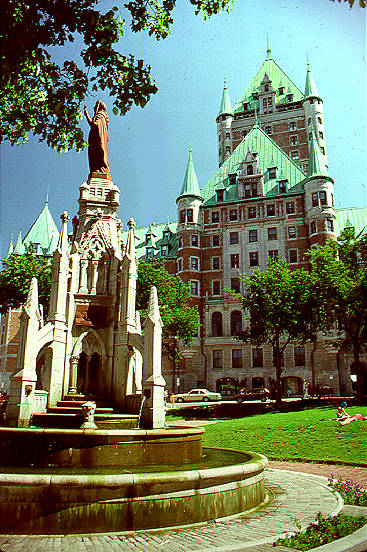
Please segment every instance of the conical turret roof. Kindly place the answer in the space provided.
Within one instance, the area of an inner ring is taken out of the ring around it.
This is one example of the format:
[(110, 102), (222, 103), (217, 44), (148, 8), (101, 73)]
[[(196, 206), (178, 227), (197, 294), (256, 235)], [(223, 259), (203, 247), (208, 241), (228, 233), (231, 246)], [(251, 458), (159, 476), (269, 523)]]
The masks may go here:
[(21, 230), (19, 230), (19, 232), (16, 244), (13, 251), (14, 254), (22, 255), (25, 254), (26, 251), (22, 241)]
[(9, 247), (6, 257), (8, 257), (12, 254), (14, 250), (13, 241), (13, 234), (11, 234), (11, 238)]
[(30, 244), (37, 245), (36, 253), (51, 256), (58, 245), (59, 233), (48, 206), (48, 201), (46, 200), (45, 206), (36, 220), (26, 235), (23, 241), (24, 244)]
[(327, 168), (325, 164), (324, 159), (319, 147), (317, 140), (313, 131), (312, 132), (312, 137), (310, 145), (310, 149), (308, 167), (308, 171), (307, 176), (308, 178), (318, 176), (328, 176), (327, 172)]
[(304, 95), (306, 99), (310, 97), (314, 97), (319, 98), (321, 99), (319, 95), (314, 81), (312, 75), (311, 70), (309, 65), (308, 63), (306, 78), (305, 91)]
[(192, 158), (191, 149), (190, 150), (189, 159), (188, 161), (184, 179), (180, 195), (179, 195), (178, 199), (188, 196), (197, 197), (201, 199), (200, 191), (196, 174)]
[(221, 103), (219, 113), (219, 115), (226, 114), (231, 115), (233, 114), (231, 104), (227, 87), (226, 80), (224, 82), (224, 86)]

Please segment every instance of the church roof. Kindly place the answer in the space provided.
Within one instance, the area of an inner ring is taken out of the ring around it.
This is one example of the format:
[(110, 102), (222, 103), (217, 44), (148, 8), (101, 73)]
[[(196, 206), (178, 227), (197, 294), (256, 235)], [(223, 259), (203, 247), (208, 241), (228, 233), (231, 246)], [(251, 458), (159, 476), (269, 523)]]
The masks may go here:
[[(177, 253), (178, 247), (176, 235), (177, 226), (177, 222), (173, 222), (169, 223), (164, 223), (158, 224), (154, 223), (142, 228), (135, 228), (136, 253), (137, 259), (146, 257), (146, 248), (152, 247), (154, 250), (153, 258), (159, 259), (162, 258), (173, 258), (177, 257)], [(146, 240), (146, 235), (150, 233), (154, 228), (154, 244), (150, 245)], [(121, 235), (122, 240), (126, 243), (128, 231), (124, 231)], [(162, 254), (162, 247), (168, 248), (167, 252), (166, 254)]]
[(232, 114), (232, 109), (229, 95), (226, 82), (225, 80), (224, 86), (221, 103), (219, 111), (219, 115), (224, 114)]
[(215, 190), (224, 185), (226, 189), (226, 201), (237, 201), (237, 185), (229, 185), (228, 174), (242, 170), (243, 163), (249, 151), (258, 154), (257, 161), (258, 166), (264, 174), (264, 196), (272, 196), (278, 194), (278, 183), (279, 177), (269, 178), (268, 168), (277, 167), (279, 172), (282, 176), (282, 180), (288, 180), (288, 193), (298, 193), (303, 191), (302, 182), (305, 178), (305, 174), (291, 158), (256, 124), (226, 160), (204, 188), (200, 192), (206, 203), (211, 203), (215, 202)]
[[(301, 101), (304, 97), (302, 92), (274, 60), (271, 55), (271, 50), (268, 49), (266, 59), (234, 107), (233, 112), (235, 113), (243, 111), (243, 103), (249, 103), (249, 109), (253, 109), (258, 106), (258, 100), (252, 98), (252, 94), (261, 91), (261, 84), (266, 74), (272, 82), (272, 86), (276, 93), (276, 104), (280, 105), (288, 103), (286, 97), (289, 93), (293, 95), (292, 101)], [(283, 88), (283, 94), (280, 95), (279, 88)]]
[(26, 235), (23, 241), (24, 246), (33, 244), (34, 252), (47, 256), (51, 256), (56, 248), (58, 243), (59, 233), (46, 201), (46, 204), (38, 217)]

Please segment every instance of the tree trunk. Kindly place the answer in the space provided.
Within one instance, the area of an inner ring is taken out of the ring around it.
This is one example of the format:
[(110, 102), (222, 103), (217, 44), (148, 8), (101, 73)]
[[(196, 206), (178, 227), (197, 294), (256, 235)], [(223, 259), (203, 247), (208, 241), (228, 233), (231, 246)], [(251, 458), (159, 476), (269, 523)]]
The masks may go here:
[(353, 357), (354, 361), (352, 366), (357, 377), (356, 386), (356, 397), (358, 401), (363, 401), (365, 393), (365, 380), (364, 367), (360, 360), (360, 349), (361, 347), (359, 337), (353, 339)]
[(274, 343), (273, 348), (275, 360), (276, 370), (276, 395), (275, 400), (277, 405), (280, 405), (282, 403), (281, 380), (281, 375), (282, 371), (281, 364), (281, 357), (279, 341), (279, 336), (277, 336)]

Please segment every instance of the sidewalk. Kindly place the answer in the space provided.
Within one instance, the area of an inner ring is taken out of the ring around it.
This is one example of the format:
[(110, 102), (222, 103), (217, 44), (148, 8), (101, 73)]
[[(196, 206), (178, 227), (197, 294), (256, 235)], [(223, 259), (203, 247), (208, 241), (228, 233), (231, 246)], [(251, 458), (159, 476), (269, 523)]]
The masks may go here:
[[(287, 470), (272, 469), (265, 471), (266, 486), (274, 495), (274, 500), (262, 510), (233, 519), (209, 522), (196, 527), (176, 528), (151, 531), (143, 531), (121, 534), (98, 534), (63, 536), (0, 536), (0, 552), (103, 552), (136, 552), (140, 551), (149, 552), (233, 552), (269, 552), (274, 549), (272, 544), (281, 534), (295, 530), (294, 519), (307, 526), (320, 510), (325, 515), (334, 515), (340, 511), (342, 504), (326, 485), (326, 480), (314, 475), (302, 474)], [(277, 552), (292, 552), (282, 547), (276, 547)]]

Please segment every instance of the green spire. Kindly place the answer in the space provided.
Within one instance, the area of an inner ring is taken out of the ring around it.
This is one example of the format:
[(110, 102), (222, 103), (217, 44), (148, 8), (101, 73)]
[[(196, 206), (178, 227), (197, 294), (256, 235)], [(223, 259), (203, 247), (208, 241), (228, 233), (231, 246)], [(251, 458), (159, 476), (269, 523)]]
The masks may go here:
[(14, 250), (13, 241), (13, 234), (11, 234), (11, 238), (9, 247), (6, 257), (8, 257), (12, 254)]
[(48, 193), (47, 195), (45, 205), (40, 214), (30, 229), (24, 239), (24, 244), (34, 244), (37, 248), (35, 252), (42, 255), (51, 256), (56, 248), (58, 243), (59, 232), (48, 207)]
[(307, 177), (322, 176), (328, 176), (326, 166), (316, 138), (314, 133), (312, 130), (312, 137), (310, 145), (310, 149), (308, 167), (308, 172)]
[(19, 232), (17, 240), (15, 247), (13, 251), (14, 254), (22, 255), (25, 254), (26, 251), (22, 241), (21, 232), (21, 230), (19, 230)]
[(185, 196), (192, 196), (201, 199), (200, 191), (196, 175), (191, 153), (191, 149), (190, 147), (189, 158), (183, 183), (180, 195), (178, 198), (179, 199)]
[(233, 114), (231, 104), (227, 87), (226, 80), (224, 82), (224, 86), (221, 103), (220, 107), (219, 114), (220, 115), (224, 114), (231, 115)]
[(267, 51), (266, 60), (272, 59), (271, 58), (271, 51), (269, 43), (269, 38), (267, 34)]
[(320, 98), (321, 99), (319, 95), (314, 81), (312, 76), (311, 71), (309, 64), (307, 64), (306, 84), (305, 85), (305, 94), (304, 92), (305, 99), (312, 97)]

